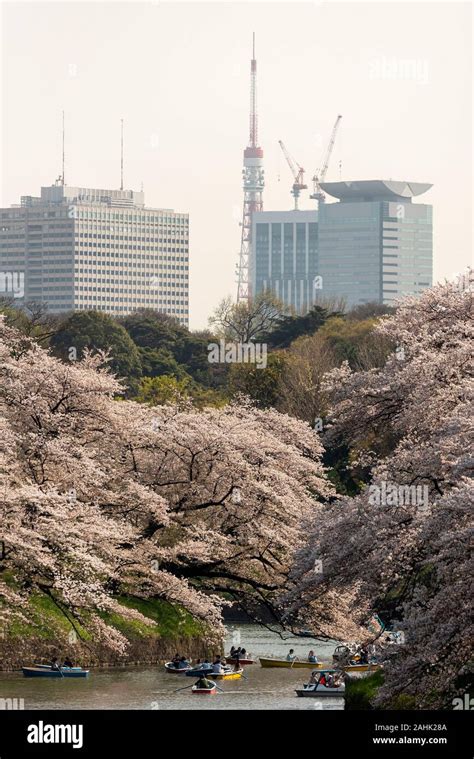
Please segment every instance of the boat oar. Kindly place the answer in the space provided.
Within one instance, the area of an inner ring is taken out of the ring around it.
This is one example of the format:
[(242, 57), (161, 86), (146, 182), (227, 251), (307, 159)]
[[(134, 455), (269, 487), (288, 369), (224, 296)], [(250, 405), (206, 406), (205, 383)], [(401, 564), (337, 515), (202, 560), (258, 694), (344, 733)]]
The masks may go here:
[(174, 691), (174, 692), (178, 692), (184, 690), (184, 689), (188, 689), (192, 687), (193, 687), (194, 683), (191, 683), (191, 685), (180, 688)]

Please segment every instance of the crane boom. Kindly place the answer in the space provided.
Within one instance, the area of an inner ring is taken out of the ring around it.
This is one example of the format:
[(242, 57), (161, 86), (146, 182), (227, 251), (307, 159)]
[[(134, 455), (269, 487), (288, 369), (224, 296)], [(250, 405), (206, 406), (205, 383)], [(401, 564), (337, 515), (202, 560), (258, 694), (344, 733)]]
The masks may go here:
[(307, 189), (307, 185), (304, 182), (304, 174), (305, 170), (291, 157), (284, 144), (283, 141), (279, 140), (279, 144), (294, 178), (294, 182), (292, 186), (291, 193), (294, 197), (295, 201), (295, 210), (298, 210), (298, 200), (301, 189)]
[(331, 156), (334, 146), (338, 128), (343, 115), (338, 115), (332, 130), (330, 138), (323, 161), (321, 168), (316, 173), (313, 177), (313, 194), (309, 197), (316, 199), (320, 202), (324, 202), (325, 196), (320, 187), (320, 183), (324, 181), (328, 168)]

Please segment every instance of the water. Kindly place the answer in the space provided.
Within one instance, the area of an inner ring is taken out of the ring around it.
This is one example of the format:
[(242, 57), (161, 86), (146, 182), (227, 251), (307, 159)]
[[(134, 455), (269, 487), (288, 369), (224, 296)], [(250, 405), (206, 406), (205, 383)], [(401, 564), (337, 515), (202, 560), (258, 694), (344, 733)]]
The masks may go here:
[[(311, 669), (265, 669), (256, 664), (244, 668), (245, 679), (217, 682), (224, 692), (212, 697), (191, 695), (191, 688), (176, 692), (180, 688), (192, 685), (196, 680), (180, 675), (170, 675), (161, 668), (134, 667), (93, 670), (88, 679), (25, 679), (21, 673), (0, 673), (0, 698), (23, 698), (25, 709), (145, 709), (149, 710), (190, 709), (198, 710), (259, 709), (340, 710), (344, 708), (344, 698), (297, 698), (294, 690), (308, 680)], [(336, 643), (319, 643), (310, 638), (297, 638), (290, 636), (284, 640), (259, 625), (229, 625), (226, 643), (226, 652), (233, 645), (243, 645), (252, 656), (274, 656), (284, 658), (292, 647), (299, 658), (305, 658), (312, 647), (321, 660), (330, 662)]]

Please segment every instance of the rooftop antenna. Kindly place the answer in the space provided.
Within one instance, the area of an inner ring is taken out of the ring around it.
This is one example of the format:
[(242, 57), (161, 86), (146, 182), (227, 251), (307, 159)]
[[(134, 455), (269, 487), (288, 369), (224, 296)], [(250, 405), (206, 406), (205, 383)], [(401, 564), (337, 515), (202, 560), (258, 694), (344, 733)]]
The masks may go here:
[(65, 113), (63, 109), (62, 114), (62, 168), (61, 183), (63, 187), (65, 184)]
[(123, 190), (123, 123), (124, 121), (122, 117), (121, 122), (121, 182), (120, 189)]

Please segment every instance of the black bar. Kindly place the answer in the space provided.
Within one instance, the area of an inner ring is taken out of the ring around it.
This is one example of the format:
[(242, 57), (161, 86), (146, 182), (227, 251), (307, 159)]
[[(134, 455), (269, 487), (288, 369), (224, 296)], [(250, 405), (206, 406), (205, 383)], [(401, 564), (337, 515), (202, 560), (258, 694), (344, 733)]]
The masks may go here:
[[(136, 759), (150, 755), (156, 757), (164, 752), (197, 754), (215, 749), (222, 756), (227, 749), (250, 756), (261, 748), (264, 757), (269, 757), (273, 751), (290, 755), (299, 755), (301, 751), (310, 752), (310, 756), (340, 759), (353, 756), (388, 756), (451, 757), (473, 759), (472, 711), (416, 712), (293, 710), (271, 711), (218, 710), (210, 708), (205, 710), (113, 711), (54, 710), (0, 711), (0, 759), (17, 759), (30, 756), (79, 757), (104, 756), (111, 759), (130, 756)], [(64, 734), (79, 745), (59, 743), (28, 743), (27, 736), (38, 737), (34, 731), (43, 722), (42, 738), (49, 737), (49, 725), (82, 726), (82, 747), (79, 747), (80, 732)]]

